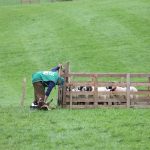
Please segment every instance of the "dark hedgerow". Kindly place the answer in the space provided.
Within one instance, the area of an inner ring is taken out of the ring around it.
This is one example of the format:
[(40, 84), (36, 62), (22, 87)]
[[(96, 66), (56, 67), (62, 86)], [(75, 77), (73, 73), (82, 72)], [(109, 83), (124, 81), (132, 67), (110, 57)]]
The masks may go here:
[(65, 2), (70, 1), (74, 1), (72, 0), (0, 0), (0, 6), (6, 5), (10, 5), (25, 4), (32, 4), (36, 3), (34, 4), (39, 3), (46, 3), (59, 2), (63, 2), (67, 1)]

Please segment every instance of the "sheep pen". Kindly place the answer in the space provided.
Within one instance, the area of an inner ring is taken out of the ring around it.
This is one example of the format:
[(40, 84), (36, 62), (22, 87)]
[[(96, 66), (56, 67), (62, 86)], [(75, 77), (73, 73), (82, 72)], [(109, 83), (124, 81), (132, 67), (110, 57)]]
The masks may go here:
[(150, 108), (150, 73), (74, 73), (70, 72), (69, 66), (68, 62), (66, 65), (65, 63), (65, 73), (64, 77), (65, 79), (65, 83), (63, 87), (58, 89), (58, 105), (62, 107), (63, 108), (88, 108), (109, 107), (124, 107), (131, 108), (129, 107), (144, 108)]

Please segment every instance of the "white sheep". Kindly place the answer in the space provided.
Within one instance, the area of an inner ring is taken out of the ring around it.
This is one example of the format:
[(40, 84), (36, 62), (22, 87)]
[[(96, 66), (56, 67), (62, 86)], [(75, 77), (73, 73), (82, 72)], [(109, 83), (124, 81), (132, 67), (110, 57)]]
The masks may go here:
[(109, 94), (106, 93), (106, 94), (99, 93), (102, 92), (110, 92), (110, 89), (108, 89), (105, 87), (99, 87), (97, 88), (98, 92), (98, 97), (105, 99), (109, 98)]
[[(111, 91), (122, 92), (126, 92), (127, 91), (127, 87), (121, 87), (117, 86), (113, 88), (112, 87)], [(138, 91), (135, 87), (131, 86), (130, 88), (130, 92), (137, 92)], [(138, 97), (139, 96), (135, 95), (130, 94), (130, 98), (133, 99), (137, 99)], [(126, 98), (125, 94), (124, 97)]]

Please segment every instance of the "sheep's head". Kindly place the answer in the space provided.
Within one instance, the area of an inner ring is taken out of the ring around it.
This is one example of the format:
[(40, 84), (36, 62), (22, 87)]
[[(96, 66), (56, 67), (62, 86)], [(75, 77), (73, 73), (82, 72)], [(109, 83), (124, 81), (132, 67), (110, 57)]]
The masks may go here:
[(116, 86), (110, 86), (106, 87), (106, 89), (110, 89), (110, 91), (115, 91), (116, 90)]

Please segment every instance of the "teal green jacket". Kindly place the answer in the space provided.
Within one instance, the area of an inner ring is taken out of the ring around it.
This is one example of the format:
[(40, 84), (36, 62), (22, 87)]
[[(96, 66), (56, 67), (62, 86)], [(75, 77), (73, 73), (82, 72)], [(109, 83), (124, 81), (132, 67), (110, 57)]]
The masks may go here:
[(48, 71), (40, 71), (38, 72), (37, 72), (33, 74), (32, 75), (32, 83), (38, 82), (39, 81), (43, 81), (41, 82), (45, 81), (43, 82), (52, 81), (53, 81), (56, 85), (59, 78), (59, 76), (58, 72)]
[(49, 71), (40, 71), (33, 74), (32, 75), (32, 83), (38, 82), (41, 81), (45, 87), (48, 87), (46, 92), (45, 95), (48, 96), (49, 96), (50, 93), (56, 84), (57, 85), (63, 86), (64, 82), (64, 78), (59, 76), (58, 71), (60, 68), (58, 66), (53, 68)]

